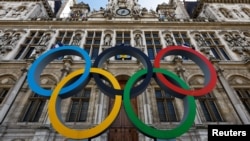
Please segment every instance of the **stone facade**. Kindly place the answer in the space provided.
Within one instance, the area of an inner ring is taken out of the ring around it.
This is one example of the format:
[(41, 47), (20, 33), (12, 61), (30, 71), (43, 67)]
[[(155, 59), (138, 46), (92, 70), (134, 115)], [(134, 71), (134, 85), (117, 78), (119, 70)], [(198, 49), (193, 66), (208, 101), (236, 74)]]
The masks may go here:
[[(129, 0), (125, 3), (115, 0), (110, 0), (105, 8), (94, 11), (90, 11), (88, 4), (82, 3), (77, 3), (73, 0), (65, 0), (58, 12), (54, 13), (51, 7), (55, 7), (54, 3), (43, 0), (24, 0), (20, 1), (4, 0), (0, 2), (0, 141), (52, 141), (70, 140), (57, 133), (51, 125), (48, 116), (48, 100), (34, 95), (27, 83), (27, 73), (32, 62), (43, 53), (51, 49), (60, 43), (64, 45), (76, 45), (88, 51), (93, 62), (97, 54), (108, 48), (121, 44), (130, 45), (139, 49), (149, 56), (153, 63), (157, 50), (172, 45), (188, 45), (208, 58), (216, 69), (218, 77), (216, 88), (211, 92), (209, 97), (196, 99), (197, 113), (194, 124), (189, 131), (176, 139), (178, 141), (207, 141), (207, 127), (211, 124), (250, 124), (250, 64), (249, 60), (250, 50), (250, 2), (246, 1), (232, 2), (202, 0), (194, 9), (193, 15), (189, 15), (186, 9), (188, 4), (177, 0), (172, 0), (168, 3), (159, 4), (155, 11), (143, 8), (135, 1)], [(75, 121), (70, 123), (70, 112), (72, 108), (73, 97), (63, 99), (61, 107), (61, 116), (67, 126), (77, 129), (89, 128), (99, 124), (109, 113), (110, 98), (102, 93), (92, 78), (85, 88), (91, 89), (85, 119), (81, 122)], [(175, 115), (177, 121), (162, 121), (158, 103), (155, 93), (161, 87), (153, 80), (144, 92), (136, 98), (136, 105), (140, 119), (146, 124), (162, 129), (176, 127), (181, 121), (184, 111), (182, 100), (177, 98), (171, 101)], [(40, 83), (42, 87), (51, 89), (55, 88), (58, 82), (69, 73), (80, 68), (85, 65), (85, 61), (77, 56), (64, 56), (64, 58), (55, 60), (46, 66), (40, 77)], [(161, 62), (161, 67), (176, 73), (189, 84), (191, 89), (198, 89), (204, 87), (204, 74), (195, 63), (180, 56), (167, 56)], [(135, 58), (129, 59), (123, 58), (117, 59), (113, 57), (103, 63), (102, 67), (110, 72), (119, 80), (126, 80), (144, 66)], [(105, 141), (109, 139), (108, 131), (90, 140), (99, 141)], [(120, 7), (127, 8), (132, 13), (122, 16), (116, 12)], [(138, 141), (150, 141), (154, 140), (138, 132)], [(33, 108), (29, 105), (35, 103)]]

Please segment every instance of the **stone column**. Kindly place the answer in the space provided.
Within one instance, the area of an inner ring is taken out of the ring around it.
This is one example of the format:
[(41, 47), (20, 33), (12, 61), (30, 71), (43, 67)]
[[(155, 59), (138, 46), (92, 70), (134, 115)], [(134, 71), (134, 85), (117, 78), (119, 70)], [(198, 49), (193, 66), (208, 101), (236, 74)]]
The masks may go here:
[(243, 124), (249, 124), (250, 122), (250, 120), (248, 116), (247, 118), (247, 113), (245, 113), (246, 111), (245, 107), (243, 106), (241, 102), (237, 96), (236, 92), (235, 91), (230, 85), (223, 74), (223, 69), (220, 68), (217, 63), (219, 62), (216, 62), (215, 66), (216, 66), (218, 78), (219, 81), (226, 92), (232, 104), (232, 105)]
[[(16, 83), (11, 89), (11, 90), (8, 95), (7, 99), (5, 103), (3, 103), (3, 105), (0, 111), (0, 124), (2, 123), (8, 113), (8, 112), (16, 98), (20, 89), (21, 89), (26, 80), (27, 74), (27, 68), (29, 67), (24, 67), (22, 70), (22, 74), (19, 79), (18, 79)], [(33, 60), (27, 60), (28, 62), (27, 61), (27, 66), (29, 66)]]

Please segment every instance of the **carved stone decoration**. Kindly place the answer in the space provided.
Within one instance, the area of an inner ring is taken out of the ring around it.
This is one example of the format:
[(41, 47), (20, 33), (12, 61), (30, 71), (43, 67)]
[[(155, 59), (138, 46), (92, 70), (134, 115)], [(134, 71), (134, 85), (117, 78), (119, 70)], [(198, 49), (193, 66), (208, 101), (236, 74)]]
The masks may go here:
[(166, 19), (175, 19), (176, 13), (175, 15), (176, 6), (172, 4), (168, 5), (170, 4), (163, 3), (159, 5), (158, 4), (156, 11), (159, 15), (159, 21), (164, 21)]
[(112, 8), (107, 8), (109, 9), (104, 10), (104, 17), (110, 19), (112, 19), (113, 15), (113, 13), (111, 9)]
[(248, 8), (242, 8), (241, 10), (249, 17), (250, 17), (250, 9)]
[(4, 17), (8, 12), (4, 7), (4, 6), (1, 5), (0, 8), (0, 17)]
[(14, 33), (10, 42), (11, 45), (14, 46), (15, 46), (21, 37), (21, 33), (15, 33), (15, 35)]
[(199, 34), (195, 34), (194, 37), (195, 40), (197, 44), (197, 46), (201, 48), (202, 47), (206, 47), (206, 45), (207, 47), (206, 42), (203, 37)]
[(39, 54), (47, 49), (47, 47), (43, 45), (37, 45), (35, 46), (34, 46), (37, 54)]
[(78, 4), (74, 4), (71, 8), (70, 6), (71, 12), (71, 18), (81, 19), (85, 21), (88, 19), (88, 14), (90, 10), (90, 9), (89, 5), (84, 3), (85, 2), (81, 2)]
[(5, 53), (10, 51), (14, 48), (10, 45), (11, 39), (11, 34), (13, 34), (9, 32), (7, 33), (6, 33), (0, 37), (0, 50), (2, 54), (6, 54)]
[(10, 75), (2, 75), (4, 76), (0, 76), (0, 84), (3, 85), (11, 85), (11, 86), (15, 84), (16, 82), (16, 78), (14, 76)]
[(234, 41), (232, 40), (234, 40), (232, 35), (230, 34), (225, 34), (224, 37), (224, 39), (227, 43), (229, 47), (233, 47), (234, 45)]
[(137, 18), (141, 17), (141, 10), (138, 4), (136, 2), (135, 5), (132, 6), (132, 15), (135, 19), (139, 19)]
[(187, 82), (191, 85), (203, 85), (204, 83), (204, 76), (199, 75), (195, 75), (197, 76), (192, 76), (194, 77), (188, 79), (191, 81)]
[(244, 17), (238, 10), (234, 9), (233, 8), (233, 12), (240, 18), (244, 18)]
[(1, 47), (10, 43), (11, 39), (11, 35), (10, 34), (12, 33), (6, 33), (0, 37), (0, 47)]
[(229, 19), (233, 18), (233, 16), (228, 9), (224, 8), (219, 8), (219, 11), (222, 13), (225, 18), (229, 18)]
[(244, 84), (245, 85), (249, 85), (250, 84), (250, 80), (248, 78), (241, 76), (237, 75), (233, 75), (235, 76), (232, 76), (228, 78), (228, 83), (229, 81), (230, 85), (234, 85), (235, 86)]
[(40, 83), (43, 85), (56, 85), (57, 83), (57, 79), (53, 76), (48, 74), (45, 74), (41, 75), (40, 79)]
[(13, 31), (15, 30), (6, 30), (2, 32), (1, 31), (0, 38), (0, 49), (1, 55), (4, 55), (9, 52), (13, 50), (18, 44), (18, 43), (20, 40), (22, 36), (21, 35), (26, 32), (22, 30)]
[(232, 48), (232, 49), (236, 51), (235, 47), (236, 48), (241, 48), (248, 47), (250, 46), (249, 42), (246, 37), (245, 37), (241, 35), (237, 32), (227, 32), (223, 35), (225, 36), (223, 37), (226, 42), (227, 42), (228, 46)]

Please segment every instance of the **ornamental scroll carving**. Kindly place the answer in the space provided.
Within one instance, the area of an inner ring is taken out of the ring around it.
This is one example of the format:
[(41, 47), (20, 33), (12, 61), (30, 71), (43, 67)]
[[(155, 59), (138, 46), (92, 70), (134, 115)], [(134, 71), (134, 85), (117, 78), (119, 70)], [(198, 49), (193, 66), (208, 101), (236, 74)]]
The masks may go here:
[(4, 32), (0, 32), (0, 50), (1, 54), (5, 54), (11, 51), (15, 48), (16, 48), (17, 45), (22, 36), (20, 36), (26, 32), (24, 31), (15, 31), (7, 30)]

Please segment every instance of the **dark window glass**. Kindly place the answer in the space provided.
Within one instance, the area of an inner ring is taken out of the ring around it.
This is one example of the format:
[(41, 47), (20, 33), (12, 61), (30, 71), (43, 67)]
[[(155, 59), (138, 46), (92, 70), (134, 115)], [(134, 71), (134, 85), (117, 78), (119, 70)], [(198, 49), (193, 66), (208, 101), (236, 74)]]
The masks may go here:
[(155, 56), (154, 57), (154, 52), (153, 48), (149, 48), (147, 49), (148, 51), (148, 57), (151, 59), (149, 60), (154, 60)]
[(88, 111), (89, 101), (91, 90), (89, 89), (85, 89), (81, 91), (76, 95), (74, 95), (71, 99), (72, 101), (69, 113), (68, 120), (66, 121), (71, 122), (85, 122), (87, 119), (87, 115)]
[(46, 103), (46, 99), (35, 94), (33, 94), (29, 99), (29, 104), (27, 106), (25, 110), (25, 114), (24, 114), (22, 119), (20, 120), (23, 122), (38, 122), (42, 114), (43, 110), (44, 107)]

